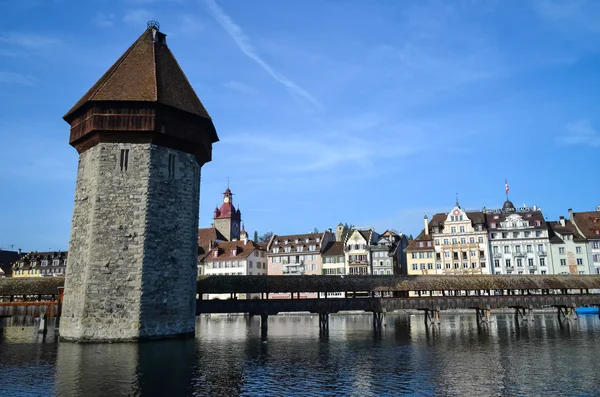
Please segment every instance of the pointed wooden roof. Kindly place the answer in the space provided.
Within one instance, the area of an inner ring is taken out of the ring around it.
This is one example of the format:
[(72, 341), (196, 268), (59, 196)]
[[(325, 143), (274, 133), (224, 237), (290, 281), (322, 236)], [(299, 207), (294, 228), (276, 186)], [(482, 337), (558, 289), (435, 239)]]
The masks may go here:
[(75, 105), (67, 113), (63, 118), (68, 122), (72, 119), (75, 112), (90, 102), (122, 101), (127, 102), (153, 102), (168, 106), (208, 119), (210, 117), (166, 43), (166, 35), (158, 31), (156, 27), (150, 26)]

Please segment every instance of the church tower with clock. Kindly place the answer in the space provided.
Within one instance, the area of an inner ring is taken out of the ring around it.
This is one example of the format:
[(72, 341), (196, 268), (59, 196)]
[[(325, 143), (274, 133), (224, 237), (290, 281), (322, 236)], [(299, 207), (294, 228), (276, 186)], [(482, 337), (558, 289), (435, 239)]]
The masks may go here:
[(223, 194), (223, 203), (220, 208), (215, 208), (213, 220), (214, 220), (214, 226), (217, 231), (223, 235), (227, 241), (240, 240), (241, 213), (239, 209), (236, 210), (233, 204), (233, 195), (230, 189), (228, 188)]

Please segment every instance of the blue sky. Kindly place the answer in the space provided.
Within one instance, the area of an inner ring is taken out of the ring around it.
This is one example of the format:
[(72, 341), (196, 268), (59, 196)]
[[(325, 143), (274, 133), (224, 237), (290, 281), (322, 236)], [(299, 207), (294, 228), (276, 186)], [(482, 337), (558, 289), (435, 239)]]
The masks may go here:
[(300, 1), (168, 0), (79, 1), (57, 0), (0, 0), (0, 104), (0, 247), (39, 250), (68, 248), (77, 162), (77, 151), (68, 145), (69, 128), (61, 117), (145, 29), (147, 20), (158, 19), (170, 47), (212, 117), (221, 140), (213, 147), (213, 161), (202, 168), (200, 226), (209, 226), (215, 205), (220, 203), (228, 178), (249, 232), (298, 233), (333, 227), (340, 221), (415, 234), (421, 230), (423, 216), (452, 209), (457, 191), (463, 208), (501, 207), (504, 197), (504, 178), (508, 179), (514, 204), (539, 205), (550, 220), (566, 214), (571, 207), (578, 211), (591, 210), (600, 203), (600, 184), (597, 164), (600, 152), (600, 2), (591, 1), (378, 1), (304, 0)]

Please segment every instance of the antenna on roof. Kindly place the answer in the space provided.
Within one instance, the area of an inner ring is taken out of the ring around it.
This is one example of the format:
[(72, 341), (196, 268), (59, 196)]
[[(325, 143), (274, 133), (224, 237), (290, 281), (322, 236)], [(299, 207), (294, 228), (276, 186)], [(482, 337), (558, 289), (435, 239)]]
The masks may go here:
[(158, 21), (154, 20), (151, 20), (147, 22), (147, 27), (149, 28), (153, 28), (157, 30), (160, 30), (160, 25)]

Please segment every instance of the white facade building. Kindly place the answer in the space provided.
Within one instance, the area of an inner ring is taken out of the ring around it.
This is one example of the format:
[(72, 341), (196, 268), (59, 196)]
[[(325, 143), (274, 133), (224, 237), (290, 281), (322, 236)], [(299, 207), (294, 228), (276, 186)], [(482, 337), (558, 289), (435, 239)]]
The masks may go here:
[(548, 226), (544, 220), (542, 212), (535, 207), (522, 212), (517, 212), (511, 202), (507, 201), (500, 212), (493, 211), (486, 213), (486, 220), (488, 227), (492, 262), (491, 266), (493, 274), (550, 274), (550, 261), (549, 254), (550, 246)]

